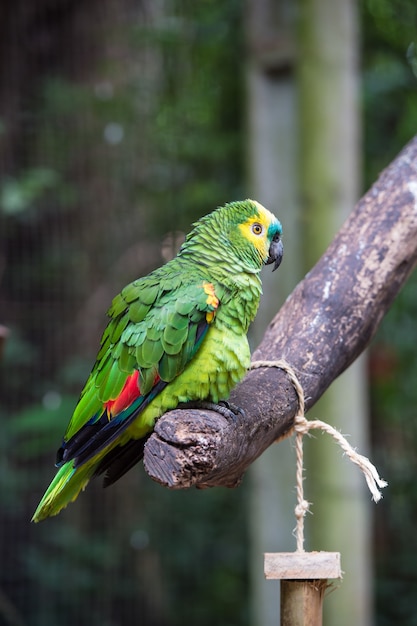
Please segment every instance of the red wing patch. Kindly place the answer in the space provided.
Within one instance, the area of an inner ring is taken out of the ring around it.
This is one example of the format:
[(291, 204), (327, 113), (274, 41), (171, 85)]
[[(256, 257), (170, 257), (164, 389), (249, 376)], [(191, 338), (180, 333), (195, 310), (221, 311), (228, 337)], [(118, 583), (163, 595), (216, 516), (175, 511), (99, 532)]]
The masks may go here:
[(132, 404), (133, 401), (140, 396), (140, 391), (138, 383), (139, 371), (135, 370), (126, 380), (122, 390), (119, 395), (115, 400), (110, 400), (104, 404), (108, 414), (109, 419), (118, 414)]

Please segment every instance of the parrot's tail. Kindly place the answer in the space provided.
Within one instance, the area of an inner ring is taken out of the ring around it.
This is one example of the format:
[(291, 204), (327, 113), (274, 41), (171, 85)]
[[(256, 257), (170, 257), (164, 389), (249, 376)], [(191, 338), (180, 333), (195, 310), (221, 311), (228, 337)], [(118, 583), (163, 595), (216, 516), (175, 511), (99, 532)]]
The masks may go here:
[(94, 472), (94, 466), (87, 464), (77, 468), (73, 467), (72, 461), (69, 461), (59, 469), (44, 495), (33, 516), (32, 521), (38, 522), (48, 517), (55, 516), (71, 502), (76, 499), (81, 490), (85, 488)]

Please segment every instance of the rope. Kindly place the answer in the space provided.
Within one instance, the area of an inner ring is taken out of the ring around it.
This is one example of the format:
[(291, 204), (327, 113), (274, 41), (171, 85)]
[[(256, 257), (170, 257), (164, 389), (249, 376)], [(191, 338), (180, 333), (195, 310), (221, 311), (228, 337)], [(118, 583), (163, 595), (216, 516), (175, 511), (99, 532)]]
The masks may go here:
[(341, 433), (327, 423), (320, 420), (307, 420), (304, 414), (305, 408), (304, 391), (292, 367), (284, 359), (276, 361), (256, 361), (251, 364), (251, 369), (274, 367), (281, 369), (287, 374), (296, 392), (298, 401), (298, 410), (294, 420), (294, 430), (296, 434), (295, 442), (296, 454), (296, 483), (297, 503), (295, 508), (296, 526), (295, 532), (297, 547), (297, 552), (304, 552), (304, 518), (309, 509), (310, 503), (304, 499), (303, 480), (303, 436), (313, 429), (319, 429), (331, 435), (351, 461), (360, 467), (365, 477), (368, 487), (371, 492), (373, 500), (377, 502), (383, 497), (379, 489), (387, 486), (387, 482), (379, 477), (377, 470), (368, 458), (356, 452)]

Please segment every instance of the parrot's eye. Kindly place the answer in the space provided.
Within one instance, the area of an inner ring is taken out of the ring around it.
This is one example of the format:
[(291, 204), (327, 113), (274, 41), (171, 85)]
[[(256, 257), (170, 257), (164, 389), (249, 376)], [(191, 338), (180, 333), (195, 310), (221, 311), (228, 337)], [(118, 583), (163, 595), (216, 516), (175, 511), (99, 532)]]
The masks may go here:
[(263, 232), (263, 228), (261, 224), (257, 223), (254, 223), (252, 226), (252, 231), (255, 235), (259, 235)]

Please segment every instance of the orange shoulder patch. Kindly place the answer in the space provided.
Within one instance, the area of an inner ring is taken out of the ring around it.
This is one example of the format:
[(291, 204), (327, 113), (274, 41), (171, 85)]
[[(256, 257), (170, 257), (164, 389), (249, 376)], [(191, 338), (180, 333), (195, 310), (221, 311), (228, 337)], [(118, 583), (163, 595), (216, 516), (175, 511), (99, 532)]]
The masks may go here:
[(219, 305), (219, 300), (215, 293), (214, 285), (211, 283), (205, 282), (203, 285), (204, 292), (208, 295), (207, 296), (206, 302), (213, 310), (206, 313), (206, 319), (208, 323), (212, 322), (215, 316), (215, 312)]

